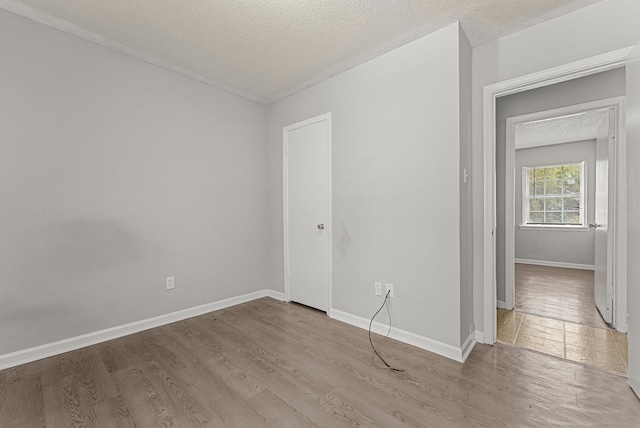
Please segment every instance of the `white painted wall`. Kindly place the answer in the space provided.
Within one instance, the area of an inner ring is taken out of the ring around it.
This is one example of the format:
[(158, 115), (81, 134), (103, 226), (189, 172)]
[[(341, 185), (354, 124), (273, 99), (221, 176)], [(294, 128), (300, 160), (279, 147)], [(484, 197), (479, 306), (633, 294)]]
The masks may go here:
[(457, 348), (461, 343), (461, 314), (460, 188), (458, 167), (460, 160), (461, 107), (459, 97), (460, 79), (459, 30), (456, 24), (381, 56), (270, 106), (269, 110), (270, 242), (270, 289), (283, 290), (282, 235), (282, 127), (327, 112), (332, 112), (333, 140), (332, 158), (333, 204), (333, 309), (369, 319), (382, 303), (382, 298), (374, 295), (374, 280), (395, 284), (395, 296), (391, 302), (393, 326)]
[(595, 212), (595, 140), (584, 141), (517, 150), (515, 154), (515, 219), (516, 223), (515, 234), (515, 259), (523, 259), (589, 265), (594, 265), (594, 234), (592, 230), (584, 231), (578, 231), (569, 229), (547, 230), (522, 229), (518, 227), (522, 222), (522, 167), (527, 166), (554, 165), (566, 163), (585, 161), (586, 180), (585, 195), (587, 222), (594, 223)]
[(484, 331), (483, 286), (483, 232), (484, 223), (483, 212), (484, 194), (482, 107), (483, 87), (494, 83), (634, 45), (640, 38), (640, 27), (637, 20), (640, 15), (640, 3), (636, 0), (603, 0), (603, 1), (473, 49), (473, 159), (474, 261), (474, 316), (477, 330)]
[[(267, 270), (266, 108), (159, 68), (0, 10), (0, 78), (3, 92), (0, 101), (0, 261), (0, 355), (46, 343), (262, 289)], [(174, 291), (165, 291), (165, 276), (177, 278)]]

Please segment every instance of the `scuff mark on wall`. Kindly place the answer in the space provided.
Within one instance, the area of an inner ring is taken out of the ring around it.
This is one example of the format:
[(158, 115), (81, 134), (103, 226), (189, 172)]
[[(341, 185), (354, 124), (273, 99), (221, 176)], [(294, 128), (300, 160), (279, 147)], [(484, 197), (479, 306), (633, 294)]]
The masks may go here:
[(343, 257), (346, 256), (347, 251), (351, 245), (351, 236), (348, 231), (344, 222), (342, 222), (339, 231), (339, 237), (336, 241), (336, 246), (340, 255)]

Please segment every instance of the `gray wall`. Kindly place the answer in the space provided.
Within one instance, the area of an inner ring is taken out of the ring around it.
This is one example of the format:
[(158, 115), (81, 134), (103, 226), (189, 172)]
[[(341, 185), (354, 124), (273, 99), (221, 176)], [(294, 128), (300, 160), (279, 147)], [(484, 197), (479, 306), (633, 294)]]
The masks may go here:
[[(333, 248), (333, 309), (369, 319), (383, 300), (374, 294), (373, 281), (393, 282), (396, 292), (391, 304), (395, 327), (456, 347), (461, 344), (460, 331), (468, 331), (468, 325), (461, 328), (460, 176), (459, 172), (461, 123), (460, 86), (460, 33), (456, 24), (392, 51), (277, 103), (269, 107), (271, 289), (283, 290), (282, 229), (282, 127), (328, 112), (332, 113), (333, 140), (332, 159), (333, 194), (332, 230)], [(464, 314), (470, 320), (473, 314)]]
[(623, 68), (609, 71), (537, 89), (514, 94), (509, 96), (498, 98), (496, 105), (496, 218), (497, 222), (496, 237), (496, 265), (497, 297), (498, 301), (504, 301), (505, 270), (504, 255), (505, 225), (504, 221), (505, 205), (505, 160), (506, 138), (506, 119), (511, 117), (609, 98), (625, 95), (625, 77)]
[[(267, 210), (266, 112), (264, 107), (4, 11), (0, 10), (0, 74), (2, 89), (0, 100), (0, 201), (0, 273), (0, 355), (19, 350), (251, 292), (266, 288)], [(165, 276), (176, 276), (175, 290), (165, 291)]]
[(517, 150), (515, 154), (515, 169), (516, 173), (515, 194), (515, 258), (522, 259), (590, 265), (594, 265), (594, 233), (590, 230), (563, 229), (549, 230), (520, 229), (518, 225), (522, 224), (522, 167), (527, 166), (549, 165), (585, 161), (586, 178), (585, 185), (586, 195), (585, 196), (587, 223), (594, 223), (595, 213), (595, 140), (584, 141)]

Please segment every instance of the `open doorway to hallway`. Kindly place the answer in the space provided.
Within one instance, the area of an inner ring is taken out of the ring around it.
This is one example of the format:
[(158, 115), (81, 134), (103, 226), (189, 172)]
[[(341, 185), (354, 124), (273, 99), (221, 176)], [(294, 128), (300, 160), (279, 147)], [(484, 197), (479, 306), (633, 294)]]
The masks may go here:
[(621, 374), (627, 374), (628, 352), (625, 318), (620, 316), (626, 306), (626, 294), (617, 293), (615, 275), (616, 204), (614, 200), (617, 190), (616, 137), (620, 100), (612, 98), (506, 118), (504, 192), (504, 294), (498, 299), (497, 339), (503, 342)]

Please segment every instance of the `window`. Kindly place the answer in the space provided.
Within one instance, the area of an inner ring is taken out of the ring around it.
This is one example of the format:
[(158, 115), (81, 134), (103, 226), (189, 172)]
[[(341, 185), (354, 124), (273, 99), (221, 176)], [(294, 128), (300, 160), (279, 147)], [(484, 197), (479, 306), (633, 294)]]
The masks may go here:
[(584, 162), (538, 167), (523, 167), (523, 225), (542, 226), (562, 226), (585, 227), (584, 202), (584, 173), (585, 167)]

